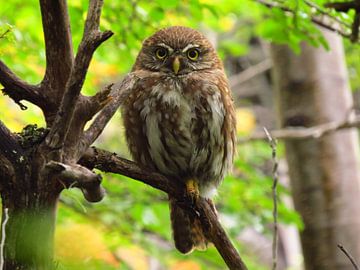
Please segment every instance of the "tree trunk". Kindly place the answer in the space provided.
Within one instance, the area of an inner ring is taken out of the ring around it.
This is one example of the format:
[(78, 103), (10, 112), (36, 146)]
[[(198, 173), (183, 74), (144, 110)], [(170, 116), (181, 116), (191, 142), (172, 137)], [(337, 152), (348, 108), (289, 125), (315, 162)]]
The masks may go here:
[[(301, 238), (306, 270), (338, 270), (353, 269), (351, 263), (337, 247), (340, 243), (356, 258), (360, 258), (360, 209), (358, 202), (360, 195), (360, 184), (358, 131), (354, 129), (341, 131), (316, 139), (287, 140), (285, 144), (291, 182), (292, 191), (296, 209), (301, 214), (305, 227), (301, 234)], [(292, 127), (301, 126), (308, 127), (349, 117), (353, 104), (351, 93), (349, 88), (341, 38), (335, 34), (327, 31), (323, 32), (330, 46), (330, 51), (302, 44), (302, 51), (300, 55), (295, 55), (287, 46), (271, 45), (272, 58), (274, 62), (274, 77), (276, 85), (276, 101), (279, 112), (278, 117), (281, 127)]]
[[(16, 150), (7, 149), (18, 153), (21, 158), (21, 162), (11, 164), (5, 160), (1, 160), (1, 167), (7, 167), (7, 174), (4, 168), (1, 176), (2, 220), (2, 237), (5, 237), (3, 246), (4, 262), (4, 269), (9, 270), (33, 269), (48, 270), (54, 269), (53, 252), (53, 243), (56, 212), (56, 205), (61, 188), (58, 182), (54, 180), (44, 179), (44, 175), (39, 174), (39, 167), (44, 166), (45, 163), (40, 154), (31, 154), (37, 146), (35, 145), (25, 151), (19, 148)], [(4, 136), (1, 145), (6, 140)]]
[[(48, 270), (55, 269), (53, 258), (53, 244), (55, 221), (55, 210), (56, 202), (55, 198), (42, 198), (41, 192), (36, 198), (29, 199), (30, 195), (21, 195), (24, 200), (13, 209), (9, 208), (8, 215), (8, 221), (5, 228), (6, 238), (4, 248), (4, 269), (9, 270), (18, 269), (16, 270), (25, 269), (34, 269)], [(3, 206), (3, 214), (4, 218), (4, 208), (7, 207), (7, 203), (11, 204), (15, 203), (13, 199), (7, 198), (9, 200)], [(6, 201), (3, 196), (3, 202)]]

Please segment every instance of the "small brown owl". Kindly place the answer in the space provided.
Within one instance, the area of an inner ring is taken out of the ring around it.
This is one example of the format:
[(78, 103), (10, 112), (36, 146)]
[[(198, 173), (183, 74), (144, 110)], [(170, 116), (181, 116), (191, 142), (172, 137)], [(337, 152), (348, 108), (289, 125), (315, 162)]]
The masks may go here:
[[(122, 111), (129, 149), (135, 161), (141, 165), (159, 172), (176, 181), (181, 181), (185, 183), (189, 194), (194, 198), (200, 195), (209, 198), (214, 195), (217, 187), (226, 173), (232, 165), (235, 147), (235, 120), (233, 104), (225, 73), (221, 61), (207, 38), (198, 31), (186, 27), (176, 26), (160, 30), (145, 40), (132, 71), (137, 79), (127, 96), (122, 107)], [(201, 229), (199, 221), (178, 205), (175, 199), (169, 197), (173, 234), (176, 248), (183, 253), (191, 252), (195, 248), (202, 249), (206, 248), (207, 241)]]

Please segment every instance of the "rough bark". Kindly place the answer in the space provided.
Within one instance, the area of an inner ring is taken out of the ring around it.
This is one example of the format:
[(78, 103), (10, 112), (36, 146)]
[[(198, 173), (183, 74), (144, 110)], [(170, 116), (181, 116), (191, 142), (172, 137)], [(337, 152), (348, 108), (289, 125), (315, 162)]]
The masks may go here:
[[(295, 140), (287, 139), (285, 143), (293, 196), (296, 208), (302, 216), (305, 226), (301, 234), (306, 270), (347, 270), (353, 269), (351, 262), (337, 249), (337, 244), (343, 244), (355, 258), (360, 258), (360, 210), (358, 206), (360, 174), (359, 167), (359, 153), (358, 132), (354, 129), (346, 129), (327, 134), (320, 138), (308, 137)], [(353, 103), (349, 87), (341, 40), (336, 34), (322, 30), (330, 46), (330, 51), (326, 51), (322, 48), (317, 49), (303, 43), (301, 55), (295, 55), (287, 46), (272, 45), (271, 50), (274, 63), (274, 77), (276, 85), (276, 97), (279, 123), (281, 127), (310, 127), (332, 122), (344, 121), (352, 110)]]

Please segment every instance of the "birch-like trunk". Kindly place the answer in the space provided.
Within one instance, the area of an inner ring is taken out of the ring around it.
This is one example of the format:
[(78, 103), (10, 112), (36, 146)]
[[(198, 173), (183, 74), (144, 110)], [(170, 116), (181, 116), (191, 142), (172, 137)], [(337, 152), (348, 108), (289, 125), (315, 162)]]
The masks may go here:
[[(296, 209), (301, 214), (305, 227), (301, 234), (301, 238), (306, 270), (348, 270), (353, 269), (351, 263), (337, 247), (340, 243), (356, 258), (360, 258), (360, 209), (359, 205), (360, 191), (359, 151), (358, 134), (357, 129), (349, 129), (336, 132), (317, 139), (287, 140), (285, 144), (291, 182), (292, 191)], [(276, 86), (276, 102), (278, 110), (278, 121), (281, 127), (309, 127), (333, 121), (342, 120), (349, 116), (353, 105), (352, 95), (349, 86), (341, 37), (327, 31), (323, 31), (330, 47), (329, 51), (303, 44), (301, 55), (295, 55), (287, 46), (271, 45), (272, 58), (274, 62), (274, 78)]]

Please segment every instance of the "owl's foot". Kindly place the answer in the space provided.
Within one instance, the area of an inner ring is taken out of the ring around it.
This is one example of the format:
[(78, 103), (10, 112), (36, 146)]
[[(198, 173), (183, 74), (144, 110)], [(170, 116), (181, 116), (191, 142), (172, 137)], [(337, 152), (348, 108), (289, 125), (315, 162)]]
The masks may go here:
[(195, 205), (200, 195), (198, 186), (197, 182), (193, 179), (189, 179), (186, 183), (186, 189), (187, 195), (189, 198), (192, 204)]

